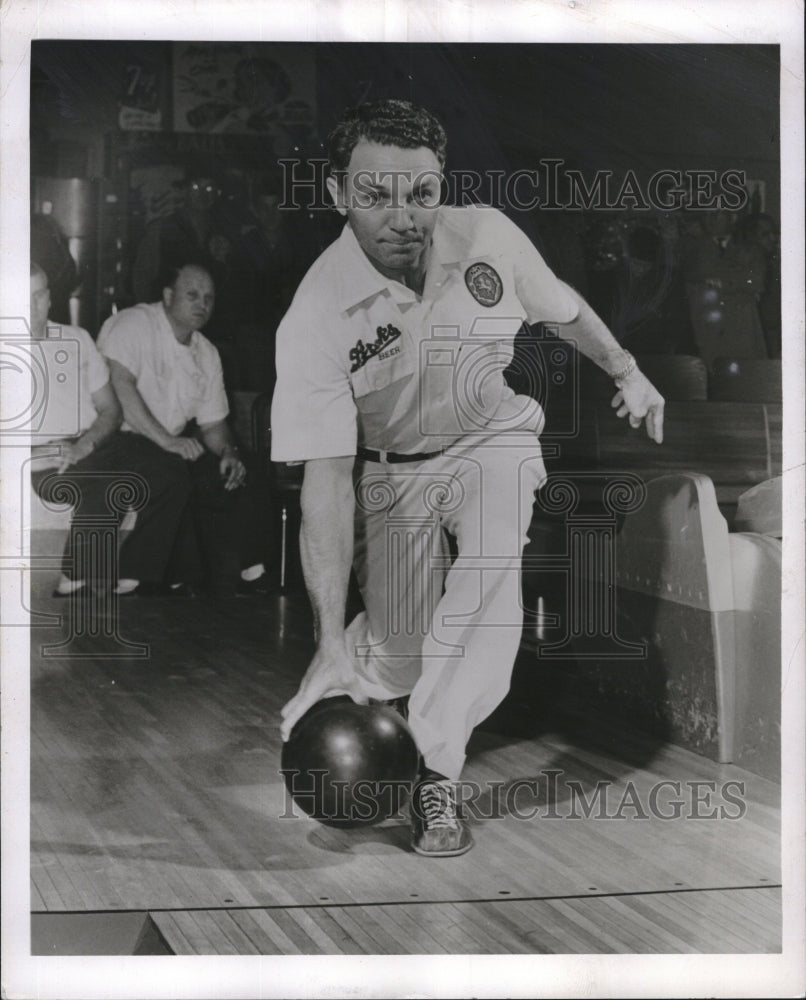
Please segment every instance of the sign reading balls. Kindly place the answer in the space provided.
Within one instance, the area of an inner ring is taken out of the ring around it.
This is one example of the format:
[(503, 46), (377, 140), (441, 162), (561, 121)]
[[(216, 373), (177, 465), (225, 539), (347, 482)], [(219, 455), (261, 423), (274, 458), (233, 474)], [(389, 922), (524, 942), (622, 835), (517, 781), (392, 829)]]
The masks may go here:
[(465, 272), (465, 282), (473, 297), (482, 305), (486, 307), (494, 307), (501, 299), (503, 290), (501, 278), (492, 266), (482, 262), (471, 264)]

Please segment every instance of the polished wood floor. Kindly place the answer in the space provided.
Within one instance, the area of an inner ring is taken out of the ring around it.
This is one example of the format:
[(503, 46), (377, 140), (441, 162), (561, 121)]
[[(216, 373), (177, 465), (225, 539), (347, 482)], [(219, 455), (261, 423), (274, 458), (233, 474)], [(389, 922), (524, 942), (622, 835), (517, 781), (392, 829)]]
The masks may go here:
[(774, 953), (781, 949), (779, 785), (745, 771), (606, 728), (605, 719), (579, 718), (557, 706), (525, 724), (521, 703), (506, 704), (473, 738), (465, 775), (476, 847), (461, 859), (424, 859), (410, 852), (404, 814), (371, 828), (338, 831), (305, 817), (289, 802), (279, 774), (278, 709), (294, 690), (312, 649), (309, 612), (303, 595), (263, 599), (122, 601), (118, 626), (95, 638), (87, 633), (58, 648), (68, 633), (69, 606), (39, 594), (35, 606), (64, 620), (32, 631), (31, 842), (32, 911), (38, 914), (146, 912), (175, 954), (251, 954)]

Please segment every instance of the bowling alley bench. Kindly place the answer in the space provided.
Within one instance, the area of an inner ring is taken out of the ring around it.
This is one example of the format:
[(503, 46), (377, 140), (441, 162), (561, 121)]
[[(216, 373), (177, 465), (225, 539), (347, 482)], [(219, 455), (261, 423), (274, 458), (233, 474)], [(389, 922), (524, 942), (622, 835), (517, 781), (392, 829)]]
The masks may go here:
[[(663, 445), (618, 419), (607, 401), (586, 402), (577, 408), (577, 436), (552, 435), (552, 426), (564, 428), (562, 412), (550, 413), (544, 443), (549, 481), (538, 496), (524, 559), (524, 605), (528, 612), (524, 640), (537, 676), (560, 673), (574, 703), (620, 726), (674, 743), (721, 762), (732, 762), (772, 778), (778, 777), (780, 746), (781, 547), (781, 404), (690, 401), (667, 403)], [(534, 613), (538, 602), (545, 613), (541, 622)]]

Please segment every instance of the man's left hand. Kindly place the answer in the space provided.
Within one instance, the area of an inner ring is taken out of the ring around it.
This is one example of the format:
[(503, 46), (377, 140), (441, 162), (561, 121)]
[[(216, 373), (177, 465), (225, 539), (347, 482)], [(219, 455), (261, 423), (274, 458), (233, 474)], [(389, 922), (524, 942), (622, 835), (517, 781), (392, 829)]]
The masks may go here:
[(246, 475), (246, 469), (240, 458), (235, 452), (225, 451), (221, 457), (219, 467), (221, 476), (225, 480), (224, 484), (225, 490), (230, 490), (235, 489), (243, 485)]
[(658, 443), (663, 443), (664, 398), (638, 368), (623, 380), (611, 404), (616, 409), (619, 417), (629, 416), (629, 424), (636, 429), (645, 420), (647, 433), (650, 438)]
[(57, 470), (59, 474), (63, 474), (70, 466), (74, 465), (91, 454), (93, 450), (93, 444), (86, 442), (84, 438), (79, 438), (73, 441), (66, 441), (60, 442), (60, 453), (59, 453)]

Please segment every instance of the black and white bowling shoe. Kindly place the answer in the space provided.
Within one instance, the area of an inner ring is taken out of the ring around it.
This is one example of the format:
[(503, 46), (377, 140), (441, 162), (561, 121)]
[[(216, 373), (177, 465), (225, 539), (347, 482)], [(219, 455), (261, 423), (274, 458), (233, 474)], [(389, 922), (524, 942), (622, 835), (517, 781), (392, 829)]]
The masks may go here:
[(455, 786), (450, 780), (426, 776), (418, 781), (413, 790), (410, 805), (412, 840), (412, 848), (417, 854), (433, 857), (448, 857), (462, 855), (473, 847), (473, 840), (468, 824), (458, 815)]

